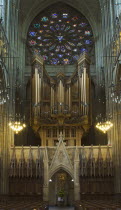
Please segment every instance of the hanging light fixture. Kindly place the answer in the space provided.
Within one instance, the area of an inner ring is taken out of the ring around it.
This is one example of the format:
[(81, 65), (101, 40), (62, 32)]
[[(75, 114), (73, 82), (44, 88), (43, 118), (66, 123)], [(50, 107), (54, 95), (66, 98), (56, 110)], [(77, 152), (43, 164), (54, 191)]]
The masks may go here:
[(10, 122), (9, 125), (12, 130), (17, 134), (25, 128), (27, 126), (24, 124), (20, 124), (22, 123), (15, 121), (17, 122)]
[(106, 122), (99, 122), (96, 124), (96, 128), (97, 128), (103, 132), (104, 133), (106, 133), (113, 125), (114, 124), (109, 121), (104, 121)]
[(101, 115), (101, 113), (98, 117), (97, 115), (97, 118), (96, 118), (98, 122), (97, 121), (96, 128), (98, 129), (104, 133), (106, 133), (110, 128), (111, 130), (111, 128), (113, 125), (112, 121), (111, 123), (111, 119), (110, 114), (107, 120), (106, 117), (104, 120)]
[(21, 116), (23, 116), (23, 112), (22, 105), (23, 100), (21, 100), (20, 88), (21, 86), (19, 83), (19, 67), (17, 70), (16, 76), (15, 91), (15, 114), (16, 112), (15, 117), (11, 118), (9, 125), (9, 127), (13, 130), (15, 134), (17, 134), (23, 130), (26, 126), (27, 125), (23, 122), (25, 121), (24, 117)]
[(105, 133), (110, 130), (113, 125), (112, 121), (111, 123), (112, 116), (110, 114), (106, 114), (106, 102), (105, 87), (105, 78), (104, 71), (104, 67), (101, 67), (102, 75), (102, 80), (100, 84), (100, 96), (101, 96), (98, 100), (99, 106), (102, 111), (103, 112), (99, 114), (96, 118), (97, 123), (96, 124), (96, 128), (102, 132)]
[(17, 134), (21, 131), (26, 127), (26, 125), (23, 121), (23, 119), (21, 119), (20, 115), (16, 115), (15, 120), (11, 120), (9, 124), (9, 126), (15, 133), (16, 134)]

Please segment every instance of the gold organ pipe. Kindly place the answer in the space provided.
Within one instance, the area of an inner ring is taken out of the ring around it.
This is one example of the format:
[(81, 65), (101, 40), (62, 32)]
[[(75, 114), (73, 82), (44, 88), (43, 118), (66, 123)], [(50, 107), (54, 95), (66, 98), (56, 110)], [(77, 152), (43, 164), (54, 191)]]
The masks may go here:
[[(40, 103), (41, 101), (41, 95), (42, 89), (41, 85), (42, 85), (41, 81), (41, 77), (39, 77), (39, 91), (40, 89), (39, 93)], [(39, 109), (40, 111), (41, 114), (41, 105)]]
[[(86, 104), (86, 68), (84, 68), (84, 104)], [(82, 106), (84, 107), (84, 114), (86, 114), (86, 106)]]
[[(51, 85), (51, 107), (53, 107), (54, 103), (54, 98), (53, 91), (53, 87)], [(53, 112), (53, 110), (50, 111)]]
[[(82, 75), (82, 80), (81, 85), (82, 83), (81, 94), (82, 92), (81, 102), (83, 103), (83, 98), (84, 90), (84, 85), (83, 76), (83, 72)], [(83, 104), (82, 105), (82, 114), (84, 114), (83, 108)]]
[(59, 104), (61, 100), (61, 89), (60, 91), (61, 84), (61, 80), (59, 81), (58, 94), (58, 100)]
[(40, 101), (40, 90), (39, 85), (40, 87), (39, 81), (40, 83), (39, 78), (39, 74), (37, 75), (38, 77), (38, 83), (37, 87), (38, 91), (38, 104)]
[(71, 89), (69, 84), (69, 110), (71, 110)]
[(32, 102), (34, 105), (35, 101), (35, 84), (34, 86), (35, 79), (35, 75), (33, 75), (32, 80)]
[(82, 109), (81, 98), (81, 77), (79, 77), (79, 88), (78, 86), (79, 90), (79, 106), (80, 104), (79, 108), (80, 106), (79, 112), (82, 113)]
[[(39, 74), (38, 72), (38, 104), (40, 101), (40, 87), (39, 89), (40, 85)], [(38, 114), (40, 114), (40, 107), (38, 106), (37, 110), (38, 108)]]
[(37, 69), (35, 67), (35, 102), (37, 105)]
[(41, 101), (41, 93), (42, 89), (41, 85), (42, 87), (41, 77), (38, 79), (40, 80), (39, 85), (40, 83), (39, 89), (40, 87), (40, 103)]
[[(87, 73), (87, 102), (89, 105), (89, 78)], [(89, 106), (87, 106), (87, 115), (89, 111)]]

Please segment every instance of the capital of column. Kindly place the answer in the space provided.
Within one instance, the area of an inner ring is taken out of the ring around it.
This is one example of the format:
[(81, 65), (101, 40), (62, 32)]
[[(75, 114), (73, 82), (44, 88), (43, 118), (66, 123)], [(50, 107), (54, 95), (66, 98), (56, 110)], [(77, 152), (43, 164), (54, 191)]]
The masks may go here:
[(86, 54), (88, 53), (83, 53), (78, 60), (78, 75), (81, 76), (83, 72), (84, 69), (86, 69), (86, 70), (89, 75), (89, 68), (91, 61), (88, 55)]
[(44, 62), (42, 58), (42, 57), (36, 55), (36, 57), (35, 55), (32, 59), (32, 75), (35, 73), (35, 69), (38, 69), (38, 72), (40, 76), (41, 77), (43, 73), (43, 66)]

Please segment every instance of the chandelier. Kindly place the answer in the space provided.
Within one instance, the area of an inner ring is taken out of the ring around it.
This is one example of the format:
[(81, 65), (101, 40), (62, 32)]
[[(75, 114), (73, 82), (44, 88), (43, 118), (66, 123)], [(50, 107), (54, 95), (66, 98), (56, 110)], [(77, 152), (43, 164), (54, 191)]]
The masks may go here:
[(15, 90), (15, 99), (13, 100), (15, 104), (15, 111), (16, 115), (15, 113), (14, 117), (12, 117), (10, 123), (9, 122), (9, 127), (13, 130), (15, 134), (17, 134), (23, 130), (26, 126), (27, 125), (23, 122), (25, 121), (24, 117), (21, 116), (23, 116), (23, 112), (22, 105), (23, 101), (21, 97), (21, 93), (20, 95), (21, 91), (21, 84), (19, 82), (19, 66), (16, 71), (16, 75)]
[(104, 133), (106, 133), (110, 128), (111, 130), (111, 128), (113, 125), (112, 121), (111, 123), (111, 119), (110, 114), (107, 120), (106, 117), (104, 120), (101, 115), (101, 114), (96, 118), (98, 121), (96, 125), (96, 128), (103, 132)]
[(106, 133), (113, 125), (114, 124), (109, 121), (104, 121), (106, 122), (99, 122), (96, 124), (96, 128), (97, 128), (103, 132), (104, 133)]
[(10, 123), (9, 122), (9, 127), (13, 130), (15, 134), (17, 134), (21, 131), (27, 126), (25, 125), (27, 124), (23, 123), (23, 121), (20, 116), (21, 115), (16, 115), (15, 119), (16, 117), (16, 119), (12, 121), (12, 119)]

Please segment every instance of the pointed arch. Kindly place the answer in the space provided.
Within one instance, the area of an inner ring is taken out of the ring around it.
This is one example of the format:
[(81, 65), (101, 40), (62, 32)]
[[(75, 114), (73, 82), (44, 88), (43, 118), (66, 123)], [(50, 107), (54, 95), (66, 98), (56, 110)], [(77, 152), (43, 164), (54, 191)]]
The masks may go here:
[(66, 166), (62, 164), (59, 165), (51, 170), (49, 175), (49, 179), (51, 179), (52, 176), (59, 171), (62, 170), (69, 174), (72, 178), (73, 179), (74, 178), (74, 174), (73, 170), (71, 170)]

